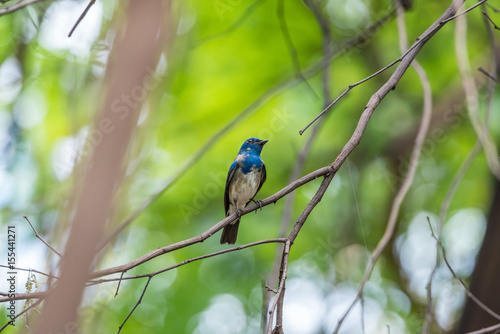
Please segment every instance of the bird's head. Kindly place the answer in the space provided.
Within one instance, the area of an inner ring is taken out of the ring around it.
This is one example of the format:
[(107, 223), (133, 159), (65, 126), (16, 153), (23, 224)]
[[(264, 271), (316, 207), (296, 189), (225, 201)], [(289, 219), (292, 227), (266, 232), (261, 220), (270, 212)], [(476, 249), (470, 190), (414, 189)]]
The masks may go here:
[(247, 139), (243, 144), (240, 150), (239, 154), (246, 153), (252, 153), (260, 155), (261, 152), (263, 147), (268, 141), (269, 140), (261, 140), (257, 138), (252, 137), (252, 138)]

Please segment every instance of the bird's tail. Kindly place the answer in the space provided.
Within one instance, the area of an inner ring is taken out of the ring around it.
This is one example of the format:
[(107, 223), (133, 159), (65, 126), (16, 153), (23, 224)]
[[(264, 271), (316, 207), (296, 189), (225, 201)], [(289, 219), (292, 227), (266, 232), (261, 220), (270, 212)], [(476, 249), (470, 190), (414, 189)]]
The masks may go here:
[(220, 240), (220, 244), (228, 243), (229, 244), (233, 244), (236, 242), (240, 219), (238, 219), (232, 224), (230, 224), (224, 227)]

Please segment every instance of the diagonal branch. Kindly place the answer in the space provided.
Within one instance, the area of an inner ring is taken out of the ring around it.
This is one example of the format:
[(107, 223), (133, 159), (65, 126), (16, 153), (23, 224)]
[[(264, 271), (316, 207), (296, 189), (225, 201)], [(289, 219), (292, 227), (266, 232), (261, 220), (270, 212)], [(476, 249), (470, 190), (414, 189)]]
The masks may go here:
[[(353, 84), (349, 85), (347, 89), (345, 90), (333, 101), (318, 115), (307, 125), (301, 130), (299, 132), (301, 135), (313, 124), (322, 116), (352, 89), (369, 80), (390, 68), (401, 61), (417, 48), (420, 49), (428, 40), (431, 37), (445, 24), (450, 21), (466, 13), (480, 5), (484, 3), (487, 0), (483, 0), (472, 6), (466, 10), (456, 15), (449, 17), (447, 16), (445, 19), (437, 21), (417, 39), (417, 41), (401, 56), (395, 60), (378, 71), (367, 77)], [(462, 4), (465, 0), (461, 1)], [(394, 85), (393, 89), (396, 87)]]
[[(238, 218), (238, 214), (234, 213), (219, 222), (204, 232), (197, 236), (169, 245), (158, 249), (142, 256), (133, 261), (123, 265), (95, 272), (90, 275), (90, 278), (95, 278), (129, 270), (137, 266), (163, 254), (201, 242), (202, 242), (231, 222)], [(331, 172), (331, 167), (327, 166), (319, 169), (295, 181), (273, 195), (261, 201), (260, 204), (254, 204), (246, 207), (240, 210), (240, 214), (244, 215), (275, 202), (299, 187), (319, 177), (327, 174)]]
[(27, 216), (24, 216), (22, 217), (26, 219), (33, 230), (35, 234), (36, 237), (43, 242), (46, 246), (60, 257), (63, 256), (49, 244), (40, 236), (35, 228), (30, 221)]
[[(333, 48), (330, 28), (328, 20), (324, 17), (318, 5), (315, 0), (303, 0), (312, 12), (322, 32), (323, 68), (321, 75), (324, 106), (326, 106), (330, 100), (331, 81), (330, 78), (330, 62), (328, 56), (331, 52)], [(311, 149), (323, 122), (327, 118), (322, 118), (315, 126), (306, 141), (299, 154), (289, 179), (289, 183), (299, 178), (308, 157)], [(285, 200), (285, 206), (281, 222), (280, 237), (285, 236), (289, 228), (293, 208), (295, 200), (295, 193), (291, 193)], [(273, 282), (277, 281), (279, 286), (279, 280), (278, 276), (283, 260), (282, 248), (277, 246), (274, 265), (271, 273), (268, 278), (268, 282)], [(272, 296), (271, 291), (265, 290), (265, 300), (264, 305), (266, 311)], [(276, 327), (282, 328), (281, 320), (283, 315), (278, 311)], [(266, 317), (262, 322), (264, 327), (262, 332), (265, 332), (265, 325), (267, 320), (267, 312), (262, 312)]]
[(96, 0), (90, 0), (90, 1), (87, 6), (82, 13), (71, 30), (68, 35), (68, 37), (71, 37), (74, 31), (86, 15), (87, 13), (94, 4), (95, 4)]
[(120, 333), (122, 328), (135, 310), (142, 301), (144, 295), (152, 278), (151, 275), (148, 279), (146, 284), (139, 299), (133, 308), (127, 316), (125, 320), (123, 322), (119, 327), (119, 329), (117, 333)]
[(4, 326), (0, 328), (0, 332), (1, 332), (9, 326), (11, 322), (12, 321), (18, 318), (24, 314), (28, 312), (32, 309), (33, 309), (37, 306), (42, 302), (42, 299), (40, 299), (32, 304), (28, 307), (26, 307), (23, 311), (19, 313), (12, 319), (7, 322)]
[(471, 292), (466, 286), (462, 279), (459, 278), (449, 263), (447, 259), (445, 250), (443, 246), (434, 232), (428, 216), (427, 219), (431, 232), (431, 236), (433, 237), (442, 253), (444, 261), (448, 269), (455, 279), (457, 279), (460, 284), (468, 296), (470, 298), (480, 307), (489, 314), (496, 319), (500, 321), (500, 315), (495, 312), (489, 308), (476, 297)]
[(285, 0), (278, 0), (277, 9), (277, 15), (279, 23), (281, 33), (285, 42), (287, 48), (288, 48), (294, 71), (296, 77), (304, 81), (313, 94), (317, 96), (317, 95), (304, 76), (301, 67), (296, 48), (294, 44), (286, 21), (285, 14)]
[(6, 15), (21, 9), (27, 6), (43, 1), (44, 0), (26, 0), (28, 1), (20, 2), (19, 2), (10, 6), (5, 7), (0, 9), (0, 16)]
[[(424, 72), (420, 72), (421, 79), (424, 90), (424, 97), (427, 96), (424, 100), (424, 112), (411, 157), (409, 169), (401, 187), (398, 192), (393, 201), (386, 228), (382, 237), (372, 253), (361, 282), (356, 297), (339, 319), (333, 333), (338, 333), (343, 323), (363, 294), (364, 288), (370, 276), (376, 262), (392, 238), (396, 225), (400, 206), (413, 181), (414, 176), (421, 150), (430, 122), (431, 113), (430, 96), (430, 88)], [(416, 56), (425, 43), (452, 17), (453, 17), (464, 0), (455, 0), (452, 4), (439, 19), (432, 24), (419, 38), (417, 42), (405, 53), (406, 55), (387, 83), (376, 93), (371, 98), (380, 101), (380, 95), (389, 93), (384, 88), (394, 87)], [(400, 7), (398, 12), (403, 13)], [(400, 28), (400, 35), (402, 33)]]
[(148, 277), (150, 276), (153, 277), (157, 275), (177, 268), (190, 263), (200, 260), (216, 256), (227, 253), (241, 250), (247, 248), (263, 244), (272, 243), (284, 243), (288, 240), (285, 238), (277, 238), (273, 239), (268, 239), (254, 242), (240, 246), (238, 246), (207, 254), (185, 260), (176, 264), (160, 270), (151, 273), (140, 275), (124, 277), (117, 278), (105, 279), (94, 280), (89, 283), (89, 285), (94, 285), (106, 282), (112, 282), (116, 281), (120, 282), (124, 280), (129, 280)]
[(493, 332), (497, 333), (497, 332), (500, 328), (500, 324), (497, 324), (492, 326), (484, 328), (483, 328), (479, 330), (471, 332), (465, 333), (468, 334), (483, 334)]

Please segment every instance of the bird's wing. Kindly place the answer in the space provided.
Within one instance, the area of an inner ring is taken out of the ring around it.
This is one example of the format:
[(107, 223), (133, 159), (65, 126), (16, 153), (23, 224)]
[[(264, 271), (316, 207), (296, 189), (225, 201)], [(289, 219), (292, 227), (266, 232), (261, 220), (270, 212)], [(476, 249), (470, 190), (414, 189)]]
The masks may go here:
[(231, 165), (229, 170), (228, 175), (226, 180), (224, 198), (224, 202), (225, 214), (227, 215), (229, 208), (229, 186), (232, 178), (237, 167), (238, 162), (235, 160)]
[(258, 188), (254, 196), (256, 195), (266, 180), (267, 175), (266, 172), (266, 168), (264, 163), (262, 163), (262, 167), (260, 183)]

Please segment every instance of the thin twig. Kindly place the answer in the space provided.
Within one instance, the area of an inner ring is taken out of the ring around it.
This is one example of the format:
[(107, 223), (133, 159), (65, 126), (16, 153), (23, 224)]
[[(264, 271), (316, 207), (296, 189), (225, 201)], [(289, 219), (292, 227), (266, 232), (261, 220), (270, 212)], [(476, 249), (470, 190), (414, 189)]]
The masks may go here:
[(49, 244), (40, 236), (35, 228), (30, 221), (27, 216), (24, 216), (22, 217), (26, 219), (33, 230), (35, 234), (36, 237), (43, 242), (46, 246), (60, 257), (62, 257), (62, 255)]
[(465, 333), (468, 334), (483, 334), (492, 332), (496, 330), (500, 329), (500, 324), (498, 324), (485, 328), (471, 332)]
[[(453, 197), (466, 172), (470, 167), (475, 158), (480, 151), (482, 146), (478, 140), (473, 148), (457, 172), (450, 186), (441, 206), (437, 231), (437, 237), (439, 238), (441, 231), (443, 225)], [(427, 291), (427, 310), (423, 333), (430, 333), (430, 326), (432, 307), (433, 302), (432, 299), (432, 283), (439, 265), (439, 246), (436, 244), (436, 258), (434, 267), (430, 275), (428, 283), (426, 287)]]
[[(272, 334), (273, 330), (272, 326), (273, 326), (274, 313), (276, 309), (279, 302), (281, 303), (281, 308), (283, 305), (283, 298), (285, 286), (286, 278), (287, 278), (288, 258), (289, 254), (291, 245), (291, 241), (288, 239), (285, 244), (283, 254), (281, 272), (279, 284), (275, 298), (270, 310), (269, 311), (269, 318), (267, 334)], [(282, 326), (281, 320), (280, 323), (277, 322), (278, 332)]]
[(27, 6), (43, 1), (44, 0), (27, 0), (29, 1), (19, 2), (10, 6), (5, 7), (0, 9), (0, 16), (6, 15), (21, 9)]
[(74, 31), (86, 15), (90, 8), (95, 4), (96, 0), (90, 0), (87, 6), (82, 13), (71, 30), (68, 35), (68, 37), (71, 37)]
[(284, 40), (287, 48), (288, 48), (294, 71), (296, 77), (304, 81), (312, 93), (317, 97), (316, 93), (302, 73), (302, 71), (298, 57), (297, 51), (294, 44), (287, 25), (285, 15), (285, 0), (278, 0), (277, 5), (277, 15), (280, 27), (280, 30)]
[(486, 312), (496, 319), (500, 321), (500, 315), (496, 313), (481, 302), (478, 298), (474, 296), (471, 292), (466, 286), (462, 279), (457, 276), (457, 275), (449, 263), (446, 256), (446, 252), (443, 246), (434, 232), (430, 220), (428, 216), (427, 218), (428, 224), (431, 231), (431, 235), (436, 242), (440, 249), (445, 263), (448, 269), (453, 276), (460, 284), (468, 296), (470, 298), (481, 308)]
[(49, 294), (45, 291), (41, 292), (23, 293), (17, 293), (12, 297), (7, 296), (10, 294), (3, 293), (0, 295), (4, 295), (0, 298), (0, 303), (5, 302), (7, 302), (12, 300), (16, 300), (37, 299), (44, 299)]
[(441, 22), (444, 24), (461, 16), (465, 14), (479, 6), (486, 2), (488, 0), (482, 0), (472, 6), (461, 12)]
[(25, 313), (39, 305), (43, 300), (41, 299), (39, 299), (14, 317), (14, 319), (9, 320), (4, 326), (0, 328), (0, 332), (1, 332), (9, 326), (10, 322), (16, 319), (21, 316)]
[(125, 277), (106, 279), (92, 280), (89, 285), (93, 285), (102, 283), (107, 282), (119, 281), (143, 278), (149, 276), (153, 277), (157, 275), (177, 268), (192, 262), (212, 257), (226, 253), (237, 251), (247, 248), (263, 244), (272, 243), (285, 243), (287, 239), (285, 238), (278, 238), (274, 239), (268, 239), (254, 242), (240, 246), (230, 248), (196, 257), (188, 259), (176, 264), (160, 270), (151, 273), (140, 275)]
[[(427, 41), (423, 42), (423, 37), (429, 37), (435, 34), (443, 25), (452, 20), (466, 13), (480, 5), (487, 0), (482, 0), (461, 13), (446, 19), (440, 21), (435, 24), (429, 29), (420, 37), (417, 40), (405, 53), (397, 59), (387, 65), (378, 71), (367, 77), (353, 84), (349, 85), (347, 89), (343, 91), (340, 95), (325, 108), (307, 125), (301, 130), (299, 132), (301, 135), (318, 119), (322, 116), (342, 98), (352, 89), (369, 80), (390, 68), (399, 62), (403, 59), (415, 48), (421, 44)], [(394, 85), (393, 89), (396, 87)]]
[(114, 297), (116, 297), (118, 294), (119, 289), (123, 278), (123, 276), (125, 273), (126, 272), (122, 272), (120, 276), (120, 278), (118, 282), (118, 283)]
[(480, 72), (487, 76), (489, 78), (496, 83), (500, 83), (500, 79), (499, 79), (488, 72), (481, 67), (479, 67), (478, 70)]
[(484, 9), (482, 12), (482, 13), (491, 24), (493, 25), (494, 29), (499, 30), (500, 30), (500, 26), (499, 28), (490, 17)]
[(138, 306), (142, 301), (142, 299), (152, 278), (153, 277), (149, 277), (145, 286), (139, 299), (124, 321), (119, 327), (119, 329), (117, 333), (120, 333), (121, 330), (127, 321)]
[[(287, 239), (285, 238), (277, 238), (273, 239), (268, 239), (254, 242), (240, 246), (234, 247), (192, 258), (186, 260), (158, 271), (146, 274), (126, 277), (122, 277), (124, 272), (123, 272), (121, 277), (108, 279), (91, 280), (87, 286), (90, 286), (107, 282), (112, 282), (137, 279), (148, 277), (153, 277), (160, 274), (182, 266), (192, 262), (212, 257), (226, 253), (232, 252), (255, 246), (270, 243), (285, 243)], [(46, 298), (47, 292), (38, 292), (34, 293), (16, 294), (14, 298), (10, 298), (6, 292), (3, 297), (0, 297), (0, 303), (12, 300), (37, 299), (41, 299)]]
[(12, 267), (8, 265), (0, 265), (0, 267), (9, 269), (13, 270), (12, 269), (16, 270), (25, 271), (36, 273), (50, 278), (55, 278), (57, 279), (58, 277), (51, 274), (44, 273), (44, 272), (29, 268), (28, 269), (24, 268), (16, 267)]

